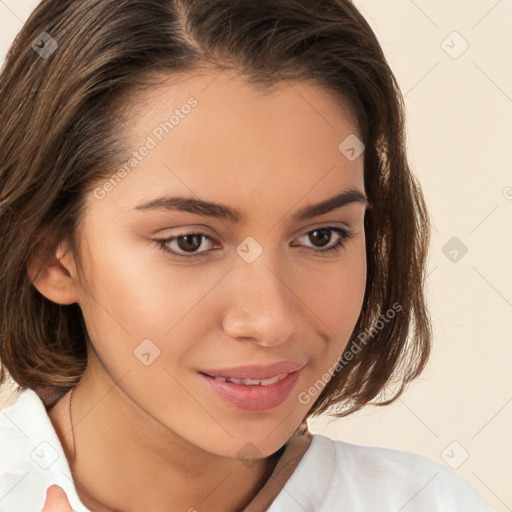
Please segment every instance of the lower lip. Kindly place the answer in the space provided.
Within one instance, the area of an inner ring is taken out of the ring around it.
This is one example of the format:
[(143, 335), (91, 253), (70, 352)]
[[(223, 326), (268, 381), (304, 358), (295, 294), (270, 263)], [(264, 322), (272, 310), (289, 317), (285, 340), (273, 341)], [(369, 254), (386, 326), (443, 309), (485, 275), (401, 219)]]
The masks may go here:
[(267, 386), (259, 385), (252, 385), (252, 386), (227, 382), (222, 382), (204, 374), (199, 374), (210, 387), (214, 391), (224, 400), (241, 410), (253, 412), (258, 412), (267, 411), (277, 407), (284, 402), (290, 394), (296, 383), (300, 375), (301, 369), (290, 374), (282, 380), (278, 382)]

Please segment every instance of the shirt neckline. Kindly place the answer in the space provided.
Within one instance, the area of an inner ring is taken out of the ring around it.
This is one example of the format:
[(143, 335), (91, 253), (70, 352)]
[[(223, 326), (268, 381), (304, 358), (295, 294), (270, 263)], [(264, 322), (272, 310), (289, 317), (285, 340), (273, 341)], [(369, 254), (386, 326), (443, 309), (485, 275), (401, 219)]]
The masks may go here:
[[(320, 434), (312, 434), (308, 431), (301, 435), (296, 431), (287, 442), (283, 453), (267, 481), (253, 499), (242, 512), (258, 512), (263, 510), (271, 512), (273, 508), (289, 502), (291, 496), (304, 505), (318, 503), (318, 499), (326, 493), (331, 481), (309, 471), (311, 467), (322, 467), (332, 475), (334, 468), (334, 450), (325, 450), (327, 443), (334, 443), (331, 439)], [(57, 453), (57, 460), (48, 469), (53, 477), (52, 482), (63, 488), (73, 509), (76, 509), (91, 512), (81, 501), (74, 484), (68, 460), (44, 404), (38, 394), (32, 388), (27, 388), (20, 392), (17, 401), (2, 411), (29, 440), (35, 449), (46, 441)], [(25, 421), (34, 415), (41, 420), (35, 421)], [(281, 488), (276, 492), (276, 485)], [(303, 482), (309, 482), (306, 487)]]

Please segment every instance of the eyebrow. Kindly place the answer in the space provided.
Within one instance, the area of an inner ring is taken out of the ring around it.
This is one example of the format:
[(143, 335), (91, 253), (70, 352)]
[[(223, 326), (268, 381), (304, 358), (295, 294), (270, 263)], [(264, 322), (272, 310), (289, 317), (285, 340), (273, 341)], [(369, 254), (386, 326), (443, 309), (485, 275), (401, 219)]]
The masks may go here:
[[(245, 220), (245, 216), (241, 210), (219, 203), (215, 203), (198, 199), (181, 196), (165, 196), (144, 203), (134, 208), (134, 210), (142, 211), (165, 210), (186, 212), (198, 215), (225, 219), (235, 223)], [(369, 203), (368, 199), (364, 193), (355, 189), (348, 189), (330, 198), (315, 204), (310, 204), (300, 209), (292, 215), (293, 220), (298, 221), (305, 220), (328, 213), (334, 210), (348, 205), (354, 203), (361, 203), (368, 207)]]

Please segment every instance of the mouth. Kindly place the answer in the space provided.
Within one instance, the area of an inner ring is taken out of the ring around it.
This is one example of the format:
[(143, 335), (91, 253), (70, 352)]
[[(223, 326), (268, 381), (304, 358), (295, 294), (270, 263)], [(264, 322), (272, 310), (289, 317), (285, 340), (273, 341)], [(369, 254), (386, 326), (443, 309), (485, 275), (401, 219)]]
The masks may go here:
[(218, 376), (213, 376), (203, 372), (199, 372), (200, 377), (207, 386), (207, 391), (223, 404), (233, 408), (240, 412), (262, 412), (275, 409), (282, 405), (290, 395), (300, 376), (302, 368), (289, 373), (283, 373), (265, 379), (241, 378)]
[(303, 368), (307, 363), (299, 361), (293, 361), (276, 361), (272, 363), (260, 364), (252, 364), (241, 366), (235, 366), (223, 368), (202, 368), (199, 372), (214, 378), (219, 377), (229, 379), (236, 379), (244, 381), (264, 381), (273, 378), (285, 376), (290, 373), (294, 372)]
[(238, 385), (251, 386), (268, 386), (279, 382), (287, 377), (290, 373), (284, 373), (271, 378), (263, 379), (242, 378), (226, 377), (215, 376), (200, 372), (204, 375), (213, 379), (219, 382), (228, 382), (233, 383)]

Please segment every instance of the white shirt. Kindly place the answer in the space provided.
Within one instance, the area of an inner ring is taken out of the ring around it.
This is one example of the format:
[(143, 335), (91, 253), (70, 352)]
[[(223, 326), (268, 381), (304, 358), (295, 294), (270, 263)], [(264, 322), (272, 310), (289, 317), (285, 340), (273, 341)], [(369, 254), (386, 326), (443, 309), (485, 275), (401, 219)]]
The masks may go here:
[[(390, 448), (362, 445), (333, 440), (323, 435), (315, 434), (308, 449), (282, 490), (266, 512), (490, 512), (490, 506), (469, 482), (450, 468), (419, 454)], [(39, 512), (43, 509), (47, 487), (56, 483), (65, 490), (72, 508), (77, 512), (89, 512), (78, 497), (64, 451), (42, 401), (33, 390), (27, 389), (21, 393), (14, 404), (0, 411), (0, 512)]]

